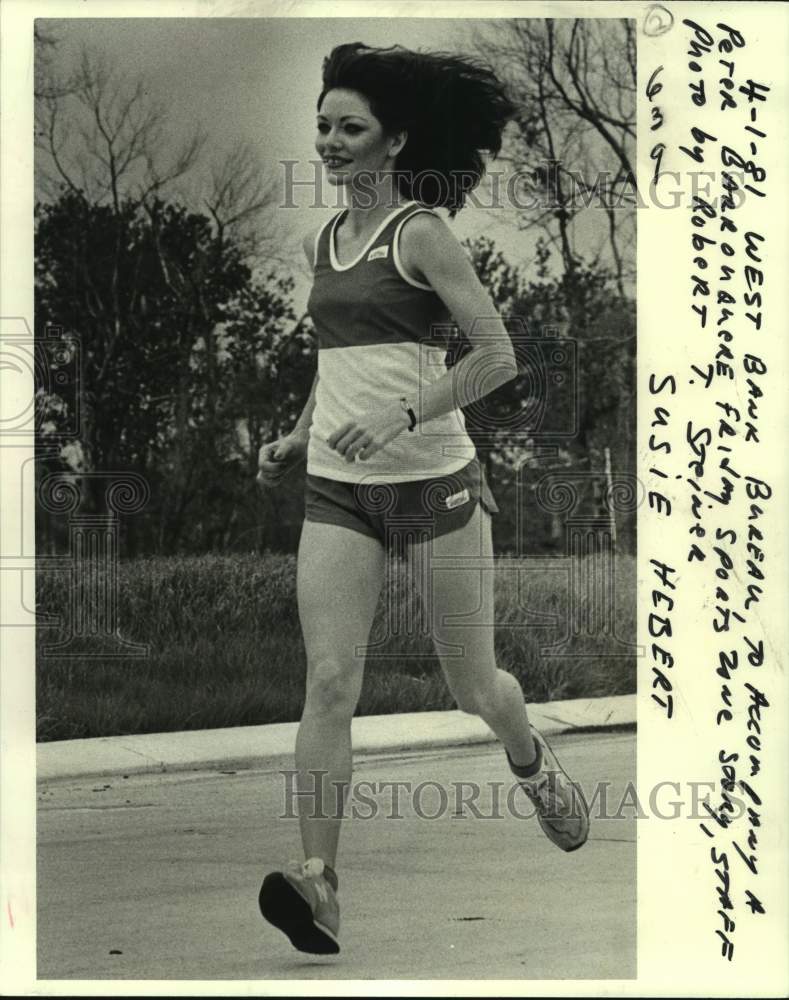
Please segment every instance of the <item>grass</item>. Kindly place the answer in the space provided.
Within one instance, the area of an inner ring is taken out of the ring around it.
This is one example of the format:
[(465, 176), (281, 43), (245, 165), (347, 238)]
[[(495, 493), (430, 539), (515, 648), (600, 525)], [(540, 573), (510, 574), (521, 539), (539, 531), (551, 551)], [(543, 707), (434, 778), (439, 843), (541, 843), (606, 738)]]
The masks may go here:
[[(306, 663), (295, 598), (295, 557), (288, 555), (243, 555), (138, 559), (120, 563), (117, 600), (119, 631), (123, 638), (150, 646), (145, 658), (96, 657), (97, 640), (85, 640), (93, 658), (69, 659), (46, 652), (45, 647), (67, 638), (58, 626), (37, 628), (37, 736), (40, 741), (294, 721), (300, 718)], [(518, 563), (526, 572), (500, 571), (496, 578), (496, 648), (499, 664), (519, 677), (528, 702), (635, 692), (635, 657), (612, 655), (611, 643), (593, 637), (577, 642), (559, 658), (542, 656), (539, 649), (559, 640), (568, 627), (559, 625), (528, 626), (525, 608), (567, 619), (568, 602), (566, 576), (559, 570), (542, 570), (538, 558)], [(454, 708), (428, 637), (417, 630), (408, 635), (385, 636), (388, 603), (419, 616), (419, 603), (405, 588), (405, 573), (396, 566), (381, 596), (370, 640), (382, 637), (380, 651), (388, 657), (369, 656), (358, 715)], [(635, 559), (625, 555), (616, 560), (616, 632), (631, 643), (635, 636)], [(38, 611), (68, 621), (68, 577), (55, 570), (39, 570), (36, 582)]]

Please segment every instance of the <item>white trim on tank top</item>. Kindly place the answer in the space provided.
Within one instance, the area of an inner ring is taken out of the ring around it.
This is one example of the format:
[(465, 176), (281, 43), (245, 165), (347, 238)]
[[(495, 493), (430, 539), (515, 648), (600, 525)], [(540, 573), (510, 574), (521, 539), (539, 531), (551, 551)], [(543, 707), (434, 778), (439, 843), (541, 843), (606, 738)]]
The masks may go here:
[(360, 262), (388, 223), (399, 213), (416, 204), (416, 201), (412, 200), (397, 207), (385, 217), (355, 259), (347, 264), (340, 264), (337, 258), (335, 250), (335, 232), (338, 221), (346, 213), (347, 209), (335, 216), (331, 223), (328, 242), (329, 246), (329, 257), (332, 268), (337, 271), (347, 271)]

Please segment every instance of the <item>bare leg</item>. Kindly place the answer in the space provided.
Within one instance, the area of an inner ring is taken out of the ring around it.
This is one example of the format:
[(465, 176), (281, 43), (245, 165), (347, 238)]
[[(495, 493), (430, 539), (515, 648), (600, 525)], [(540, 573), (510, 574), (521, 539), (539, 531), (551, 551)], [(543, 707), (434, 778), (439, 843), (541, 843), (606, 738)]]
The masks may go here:
[(297, 787), (302, 794), (298, 799), (301, 833), (306, 858), (321, 857), (330, 867), (335, 865), (343, 803), (352, 775), (351, 721), (360, 694), (365, 656), (356, 656), (355, 649), (367, 643), (383, 579), (385, 556), (381, 543), (353, 530), (335, 525), (304, 521), (299, 550), (297, 583), (299, 612), (307, 654), (307, 691), (296, 743)]
[[(517, 678), (497, 666), (494, 648), (494, 624), (493, 567), (490, 516), (478, 504), (475, 513), (464, 528), (411, 548), (410, 559), (426, 561), (411, 576), (417, 580), (430, 620), (437, 651), (448, 684), (460, 710), (480, 716), (502, 742), (515, 765), (526, 766), (534, 761), (536, 753), (530, 729), (522, 690)], [(450, 568), (432, 567), (431, 558), (442, 556), (468, 556), (472, 561), (482, 557), (490, 568), (463, 567), (461, 559)], [(462, 647), (463, 654), (446, 650), (442, 653), (441, 642)], [(445, 617), (462, 616), (462, 620), (444, 622)]]
[[(441, 567), (437, 562), (415, 574), (430, 610), (434, 638), (445, 675), (460, 708), (481, 717), (504, 744), (525, 792), (534, 805), (540, 826), (548, 838), (563, 851), (575, 851), (587, 841), (589, 832), (589, 815), (580, 787), (570, 779), (541, 734), (533, 736), (528, 720), (522, 690), (516, 678), (496, 666), (494, 647), (493, 565), (489, 515), (478, 505), (470, 521), (464, 528), (414, 548), (410, 557), (431, 560), (442, 555), (457, 558), (456, 568)], [(463, 655), (452, 655), (441, 643), (460, 646)], [(478, 559), (488, 567), (482, 569), (472, 563)], [(464, 557), (469, 558), (469, 565), (463, 567)]]

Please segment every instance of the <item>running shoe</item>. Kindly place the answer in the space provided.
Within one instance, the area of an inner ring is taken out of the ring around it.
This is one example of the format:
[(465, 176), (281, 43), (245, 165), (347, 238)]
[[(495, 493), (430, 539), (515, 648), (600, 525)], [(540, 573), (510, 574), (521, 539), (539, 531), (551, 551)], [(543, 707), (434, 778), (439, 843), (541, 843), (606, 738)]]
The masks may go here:
[(336, 954), (340, 950), (337, 936), (339, 929), (339, 907), (335, 891), (323, 874), (324, 864), (321, 858), (312, 858), (303, 863), (290, 862), (286, 871), (270, 873), (263, 881), (259, 895), (259, 905), (263, 917), (286, 934), (295, 948), (301, 951), (316, 954)]
[(532, 726), (532, 733), (542, 752), (542, 765), (540, 770), (533, 778), (518, 778), (519, 783), (534, 806), (540, 826), (551, 841), (566, 852), (577, 850), (585, 843), (588, 837), (590, 823), (588, 809), (580, 786), (573, 782), (564, 770), (542, 734)]

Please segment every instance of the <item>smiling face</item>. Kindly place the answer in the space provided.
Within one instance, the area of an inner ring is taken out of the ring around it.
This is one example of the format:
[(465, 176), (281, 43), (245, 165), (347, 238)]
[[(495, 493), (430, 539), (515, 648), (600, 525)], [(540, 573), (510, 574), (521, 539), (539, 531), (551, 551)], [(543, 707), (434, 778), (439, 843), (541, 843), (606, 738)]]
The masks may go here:
[(337, 88), (329, 91), (324, 98), (317, 116), (317, 132), (315, 148), (325, 165), (330, 183), (340, 185), (348, 184), (361, 173), (393, 170), (396, 156), (405, 144), (405, 133), (394, 136), (386, 135), (381, 123), (373, 114), (365, 97), (354, 91)]

